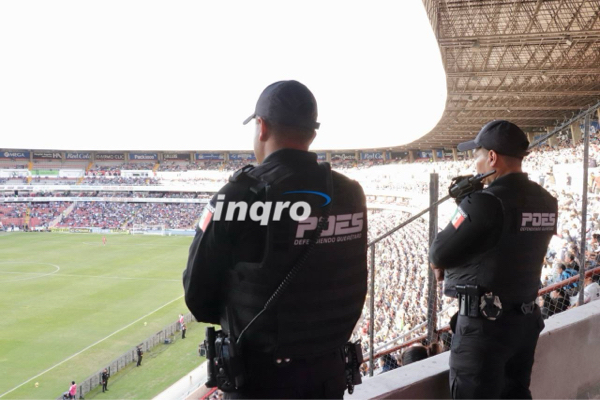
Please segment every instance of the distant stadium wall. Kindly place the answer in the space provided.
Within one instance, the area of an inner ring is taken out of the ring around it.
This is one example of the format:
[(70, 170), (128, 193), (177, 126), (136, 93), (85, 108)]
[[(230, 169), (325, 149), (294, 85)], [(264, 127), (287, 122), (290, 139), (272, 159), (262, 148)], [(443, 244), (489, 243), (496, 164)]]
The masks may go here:
[[(131, 232), (128, 230), (112, 229), (105, 229), (93, 227), (76, 227), (72, 228), (58, 227), (49, 228), (51, 232), (66, 233), (77, 233), (108, 234), (128, 234)], [(195, 230), (189, 229), (165, 229), (165, 236), (195, 236)]]
[(131, 203), (191, 203), (204, 204), (208, 203), (208, 199), (189, 199), (167, 198), (134, 198), (102, 197), (0, 197), (0, 202), (9, 203), (36, 202), (108, 202)]

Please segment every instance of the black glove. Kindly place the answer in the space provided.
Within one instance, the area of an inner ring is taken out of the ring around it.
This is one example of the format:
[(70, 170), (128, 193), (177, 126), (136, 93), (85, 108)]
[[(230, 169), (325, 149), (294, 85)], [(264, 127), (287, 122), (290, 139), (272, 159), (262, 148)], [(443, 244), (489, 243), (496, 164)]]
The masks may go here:
[(480, 179), (475, 179), (474, 175), (467, 175), (463, 176), (460, 176), (453, 178), (449, 187), (449, 195), (455, 199), (456, 204), (460, 204), (465, 197), (474, 192), (483, 189), (483, 184)]

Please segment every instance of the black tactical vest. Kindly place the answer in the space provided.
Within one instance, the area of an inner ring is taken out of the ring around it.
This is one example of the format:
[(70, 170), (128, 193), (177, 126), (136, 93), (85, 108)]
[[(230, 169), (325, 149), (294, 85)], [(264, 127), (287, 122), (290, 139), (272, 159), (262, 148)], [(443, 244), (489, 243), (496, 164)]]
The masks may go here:
[[(235, 336), (258, 314), (303, 253), (314, 234), (318, 218), (324, 213), (328, 196), (332, 197), (328, 222), (308, 259), (279, 300), (258, 318), (244, 334), (242, 344), (244, 352), (267, 354), (283, 358), (298, 358), (318, 356), (342, 347), (348, 340), (360, 316), (367, 291), (366, 245), (367, 241), (367, 216), (364, 196), (358, 184), (335, 172), (331, 173), (332, 194), (327, 187), (329, 168), (323, 169), (316, 162), (300, 169), (273, 162), (259, 166), (235, 178), (247, 181), (257, 201), (283, 202), (293, 204), (302, 200), (311, 205), (310, 218), (299, 222), (291, 219), (289, 207), (283, 210), (279, 221), (268, 221), (266, 246), (261, 262), (238, 262), (229, 275), (226, 303), (233, 316), (233, 328)], [(225, 314), (220, 324), (226, 328)]]
[(503, 211), (503, 222), (501, 235), (496, 245), (487, 251), (473, 255), (464, 262), (464, 266), (445, 270), (445, 295), (456, 296), (455, 284), (478, 284), (485, 293), (490, 291), (499, 296), (504, 305), (512, 305), (534, 301), (537, 296), (543, 262), (551, 237), (555, 233), (558, 214), (556, 199), (540, 186), (528, 180), (526, 174), (509, 174), (500, 178), (481, 192), (500, 199)]

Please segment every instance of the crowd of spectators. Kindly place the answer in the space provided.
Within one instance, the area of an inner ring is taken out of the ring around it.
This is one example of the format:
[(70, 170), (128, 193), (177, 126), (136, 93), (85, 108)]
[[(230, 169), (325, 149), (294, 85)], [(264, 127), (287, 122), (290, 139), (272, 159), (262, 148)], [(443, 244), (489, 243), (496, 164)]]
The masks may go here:
[[(386, 238), (375, 247), (376, 254), (375, 293), (374, 301), (375, 307), (374, 329), (375, 333), (374, 344), (375, 350), (383, 344), (409, 332), (427, 320), (427, 302), (428, 246), (428, 229), (424, 220), (419, 219)], [(393, 211), (369, 211), (369, 242), (392, 229), (410, 216), (408, 213)], [(363, 311), (363, 318), (355, 332), (355, 339), (362, 339), (364, 350), (369, 352), (370, 297), (369, 293)], [(405, 339), (410, 339), (423, 333), (422, 329), (418, 330)]]
[(225, 169), (228, 164), (221, 161), (199, 161), (195, 162), (181, 161), (164, 161), (160, 163), (158, 170), (160, 172), (168, 171), (169, 172), (185, 172), (189, 171), (210, 170), (221, 170)]
[(86, 176), (121, 176), (121, 171), (130, 170), (140, 170), (142, 171), (147, 170), (151, 171), (156, 164), (152, 162), (139, 162), (135, 163), (125, 163), (117, 164), (113, 163), (101, 164), (98, 163), (94, 165), (86, 171)]
[(57, 226), (70, 228), (81, 227), (94, 227), (106, 229), (114, 229), (129, 230), (135, 225), (164, 225), (166, 229), (193, 229), (194, 225), (200, 216), (204, 204), (194, 203), (133, 203), (111, 202), (77, 202), (75, 208), (69, 213), (63, 216)]
[(137, 224), (154, 225), (165, 225), (166, 229), (191, 229), (199, 218), (201, 214), (204, 204), (192, 203), (185, 203), (181, 204), (173, 203), (140, 203), (137, 208), (134, 217), (127, 223), (127, 230)]

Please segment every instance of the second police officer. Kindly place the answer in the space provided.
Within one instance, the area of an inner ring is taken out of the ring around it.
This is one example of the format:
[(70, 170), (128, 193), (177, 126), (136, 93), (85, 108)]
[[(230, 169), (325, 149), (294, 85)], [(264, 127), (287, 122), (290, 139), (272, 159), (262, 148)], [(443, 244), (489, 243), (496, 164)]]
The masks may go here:
[(524, 132), (512, 122), (497, 120), (486, 124), (472, 141), (459, 144), (458, 151), (474, 150), (477, 173), (496, 172), (484, 180), (488, 187), (473, 193), (462, 200), (450, 223), (436, 237), (430, 249), (430, 259), (437, 276), (444, 276), (444, 291), (447, 296), (458, 297), (460, 310), (453, 331), (450, 360), (450, 386), (453, 398), (531, 398), (529, 387), (537, 339), (544, 325), (539, 308), (535, 303), (544, 259), (550, 239), (556, 231), (557, 200), (522, 172), (522, 160), (527, 154), (529, 143)]
[[(244, 123), (255, 120), (254, 150), (259, 166), (245, 167), (236, 172), (205, 208), (190, 249), (188, 264), (183, 277), (186, 303), (197, 320), (218, 325), (239, 345), (245, 373), (242, 385), (225, 394), (227, 398), (342, 398), (346, 387), (344, 348), (360, 316), (367, 289), (366, 245), (367, 237), (367, 219), (366, 200), (362, 189), (358, 183), (330, 170), (329, 164), (317, 162), (317, 155), (308, 151), (318, 129), (316, 100), (308, 88), (297, 81), (281, 81), (269, 85), (260, 95), (254, 112)], [(305, 219), (296, 218), (305, 208), (296, 207), (301, 201), (310, 206), (310, 215)], [(320, 217), (327, 217), (328, 224), (319, 224)], [(293, 277), (288, 275), (292, 269), (297, 270)], [(277, 300), (271, 301), (277, 291)]]

